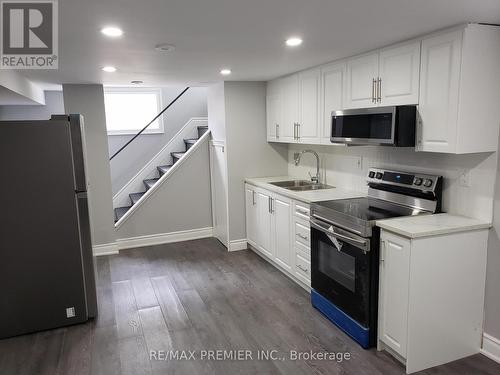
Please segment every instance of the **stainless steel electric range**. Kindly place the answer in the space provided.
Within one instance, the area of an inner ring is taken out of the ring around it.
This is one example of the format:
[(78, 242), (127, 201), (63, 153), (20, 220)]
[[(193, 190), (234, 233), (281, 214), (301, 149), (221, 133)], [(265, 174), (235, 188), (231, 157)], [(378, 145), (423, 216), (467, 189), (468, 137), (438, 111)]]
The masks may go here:
[(367, 182), (369, 187), (367, 197), (320, 202), (312, 204), (310, 221), (311, 231), (311, 300), (313, 305), (361, 345), (365, 348), (373, 346), (376, 341), (378, 293), (379, 245), (380, 230), (375, 225), (377, 220), (406, 216), (437, 213), (441, 211), (442, 177), (415, 173), (401, 172), (371, 168), (368, 173)]

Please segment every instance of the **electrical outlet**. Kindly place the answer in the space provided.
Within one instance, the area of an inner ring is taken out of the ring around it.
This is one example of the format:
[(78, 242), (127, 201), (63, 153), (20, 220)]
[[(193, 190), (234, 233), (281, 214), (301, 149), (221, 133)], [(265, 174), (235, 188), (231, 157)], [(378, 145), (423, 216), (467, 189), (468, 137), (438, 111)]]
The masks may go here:
[(362, 156), (358, 156), (356, 161), (358, 169), (361, 170), (363, 169), (363, 158)]
[(464, 187), (471, 187), (472, 182), (471, 175), (471, 171), (468, 169), (460, 171), (459, 180), (459, 186)]

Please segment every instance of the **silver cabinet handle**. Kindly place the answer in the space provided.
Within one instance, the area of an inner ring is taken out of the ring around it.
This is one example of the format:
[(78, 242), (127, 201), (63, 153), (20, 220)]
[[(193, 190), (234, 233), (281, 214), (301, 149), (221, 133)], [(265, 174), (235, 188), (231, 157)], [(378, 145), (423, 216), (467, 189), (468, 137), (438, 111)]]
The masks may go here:
[(309, 272), (308, 268), (306, 268), (299, 264), (300, 265), (297, 265), (298, 268), (304, 272), (308, 273)]
[(377, 96), (377, 100), (380, 104), (381, 100), (381, 79), (379, 76), (377, 84), (377, 90), (378, 94)]
[(272, 213), (274, 212), (273, 207), (273, 198), (269, 197), (268, 198), (268, 209), (269, 213), (273, 214)]
[(279, 139), (279, 124), (276, 124), (276, 138)]
[(298, 127), (297, 136), (297, 140), (300, 140), (300, 128), (301, 124), (299, 123), (297, 123), (297, 129)]
[(255, 205), (256, 204), (255, 199), (255, 191), (252, 191), (252, 204)]
[(376, 80), (374, 77), (372, 80), (372, 102), (373, 104), (376, 100)]
[(268, 212), (271, 213), (271, 197), (268, 197)]
[(294, 140), (296, 140), (296, 123), (294, 123)]
[(386, 243), (383, 239), (382, 242), (381, 240), (382, 244), (380, 254), (380, 262), (383, 263), (384, 263), (385, 259), (385, 251)]
[(308, 240), (308, 236), (303, 235), (299, 233), (297, 233), (297, 237), (298, 236), (303, 239), (306, 240)]
[(298, 209), (297, 208), (296, 212), (303, 215), (309, 216), (309, 212)]

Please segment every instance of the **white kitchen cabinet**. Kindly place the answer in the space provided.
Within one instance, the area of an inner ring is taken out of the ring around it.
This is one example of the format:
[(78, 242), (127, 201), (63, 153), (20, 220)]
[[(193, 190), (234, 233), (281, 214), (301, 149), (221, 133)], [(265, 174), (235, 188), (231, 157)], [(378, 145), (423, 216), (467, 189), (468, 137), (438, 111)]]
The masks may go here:
[(257, 208), (256, 243), (260, 251), (266, 256), (272, 259), (274, 258), (273, 233), (273, 222), (271, 208), (271, 195), (268, 191), (258, 190), (256, 192)]
[(396, 236), (384, 231), (381, 237), (379, 286), (380, 284), (379, 305), (379, 338), (389, 347), (404, 358), (406, 359), (408, 294), (409, 282), (410, 248), (410, 240)]
[(267, 141), (278, 141), (280, 134), (280, 126), (282, 126), (282, 101), (281, 88), (279, 84), (279, 80), (269, 82), (267, 86), (266, 101)]
[(397, 47), (392, 47), (381, 51), (379, 55), (379, 79), (378, 83), (379, 97), (379, 104), (385, 106), (418, 104), (419, 96), (420, 49), (420, 41), (419, 41)]
[(275, 245), (275, 259), (286, 271), (291, 271), (293, 266), (292, 251), (291, 231), (292, 203), (290, 199), (277, 195), (275, 195), (273, 199), (273, 204), (272, 211), (274, 223), (273, 224), (273, 229), (275, 236), (274, 247)]
[(482, 229), (409, 239), (385, 230), (381, 230), (379, 290), (378, 350), (386, 350), (406, 365), (406, 372), (411, 373), (446, 363), (479, 353), (481, 347), (484, 305), (484, 298), (488, 229)]
[(422, 41), (418, 130), (417, 135), (417, 150), (458, 154), (465, 153), (496, 151), (498, 147), (498, 133), (500, 113), (500, 92), (498, 88), (500, 84), (500, 28), (487, 25), (470, 24), (451, 31), (431, 36)]
[(263, 256), (283, 272), (299, 283), (304, 288), (310, 287), (310, 233), (308, 221), (309, 217), (309, 206), (250, 184), (245, 184), (246, 203), (247, 241), (251, 248)]
[(365, 108), (377, 106), (378, 104), (375, 99), (376, 95), (375, 92), (376, 84), (379, 73), (379, 54), (378, 52), (353, 58), (352, 58), (347, 61), (347, 77), (345, 90), (345, 108)]
[(331, 112), (343, 109), (343, 99), (345, 82), (346, 68), (345, 62), (340, 62), (326, 65), (321, 68), (320, 97), (320, 131), (321, 143), (327, 144), (331, 144), (330, 138), (331, 136)]
[(280, 134), (280, 141), (285, 142), (296, 142), (297, 125), (299, 113), (298, 109), (299, 105), (299, 88), (298, 75), (291, 75), (280, 80), (282, 91), (282, 118), (283, 126), (279, 128)]
[(257, 244), (257, 236), (258, 214), (256, 194), (255, 188), (250, 185), (245, 185), (246, 209), (246, 224), (247, 236), (247, 240), (255, 245)]
[(319, 111), (320, 77), (320, 73), (319, 69), (314, 69), (299, 73), (298, 77), (299, 89), (299, 106), (298, 110), (299, 116), (297, 123), (297, 141), (303, 143), (315, 144), (320, 142), (319, 119)]
[(418, 41), (384, 49), (373, 53), (353, 58), (347, 61), (346, 103), (345, 108), (365, 108), (379, 106), (418, 104), (419, 86), (420, 54), (420, 41)]

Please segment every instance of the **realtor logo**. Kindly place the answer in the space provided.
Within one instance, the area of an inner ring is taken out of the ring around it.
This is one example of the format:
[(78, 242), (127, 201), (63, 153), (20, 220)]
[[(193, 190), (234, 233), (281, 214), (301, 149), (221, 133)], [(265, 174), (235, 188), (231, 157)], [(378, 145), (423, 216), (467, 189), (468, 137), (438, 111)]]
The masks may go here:
[(1, 10), (1, 27), (0, 68), (5, 69), (58, 69), (58, 23), (57, 0), (33, 0), (29, 2), (0, 0)]

